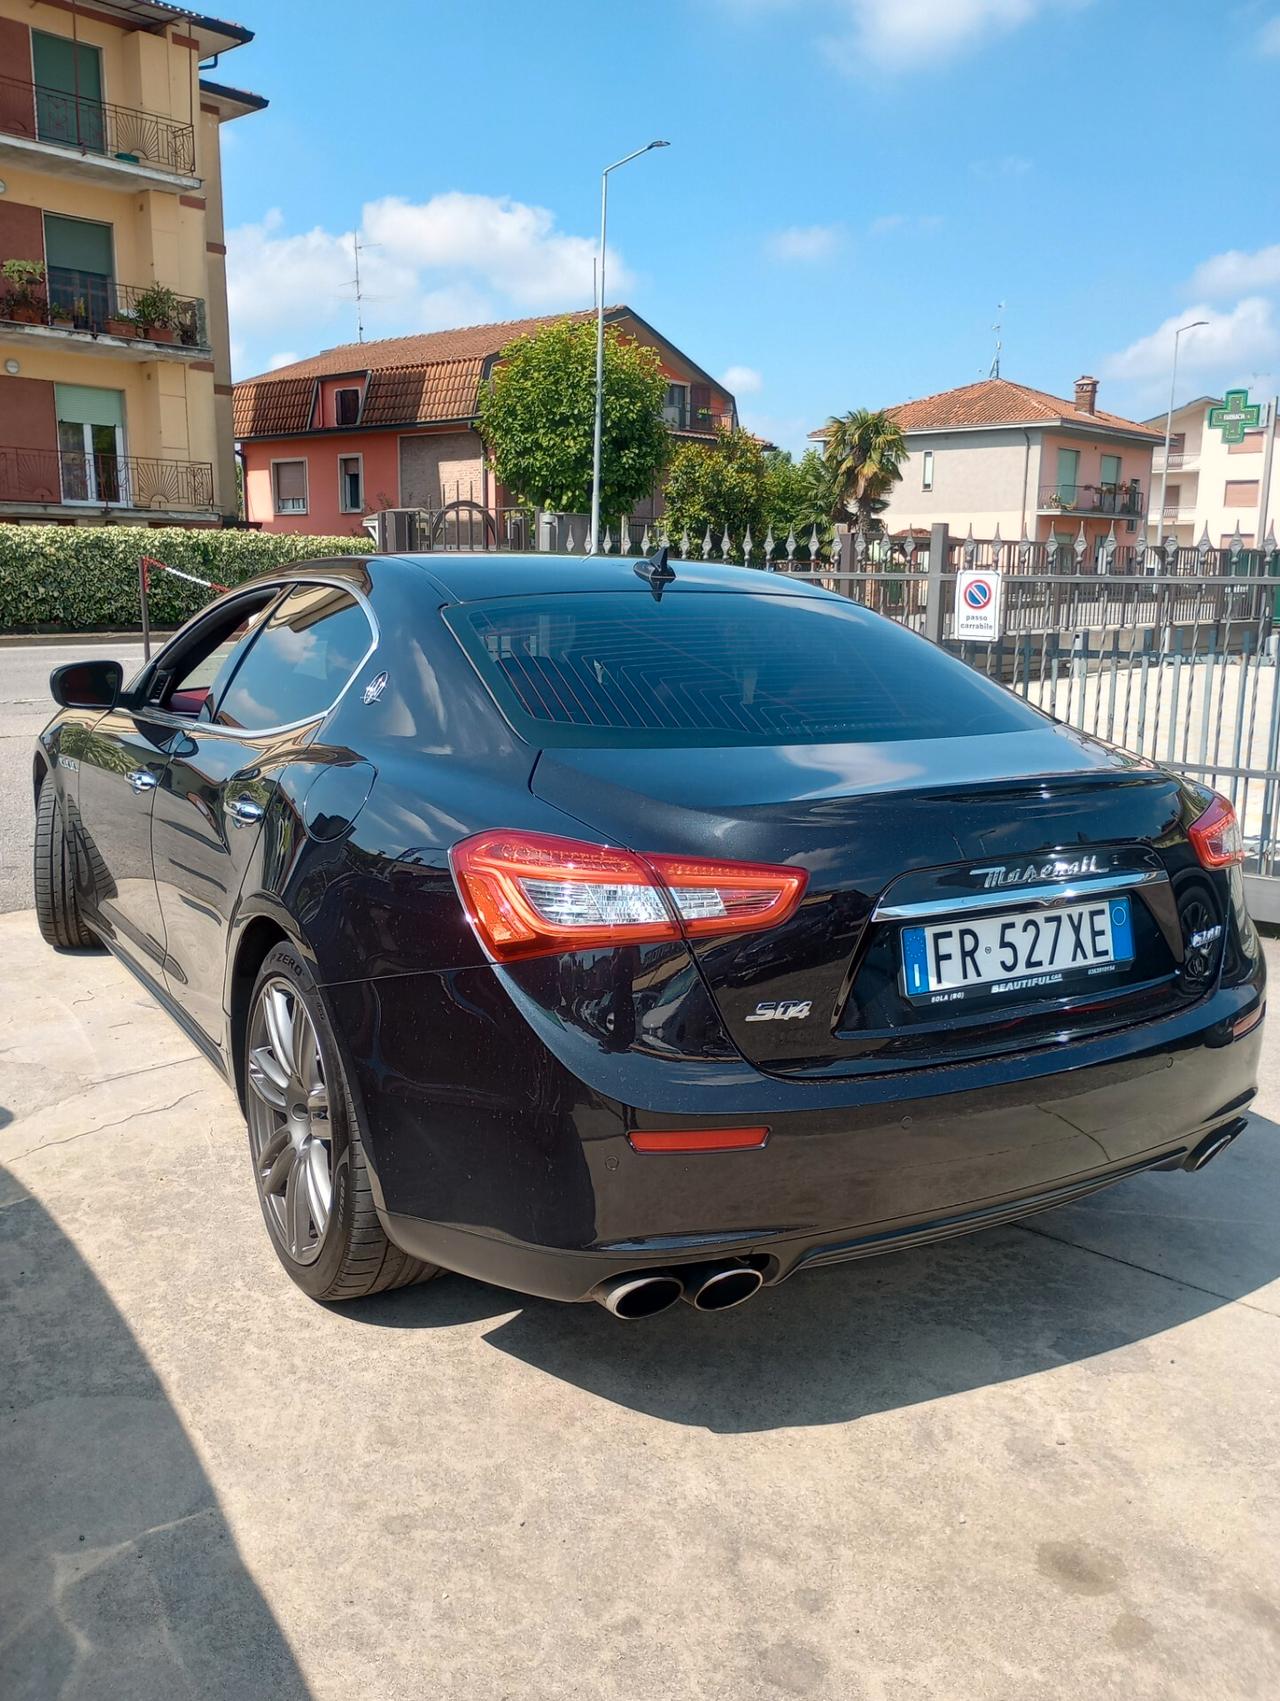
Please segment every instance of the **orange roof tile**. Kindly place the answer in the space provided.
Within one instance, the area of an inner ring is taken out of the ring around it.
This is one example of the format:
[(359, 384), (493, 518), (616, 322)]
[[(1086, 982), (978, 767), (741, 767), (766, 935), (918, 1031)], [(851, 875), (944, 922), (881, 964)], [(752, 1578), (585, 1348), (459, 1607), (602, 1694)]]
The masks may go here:
[[(1163, 435), (1150, 427), (1098, 409), (1091, 414), (1077, 409), (1072, 401), (1001, 378), (992, 378), (893, 406), (885, 410), (905, 432), (930, 430), (965, 429), (1011, 425), (1092, 425), (1154, 441)], [(815, 438), (826, 436), (826, 428), (810, 434)]]

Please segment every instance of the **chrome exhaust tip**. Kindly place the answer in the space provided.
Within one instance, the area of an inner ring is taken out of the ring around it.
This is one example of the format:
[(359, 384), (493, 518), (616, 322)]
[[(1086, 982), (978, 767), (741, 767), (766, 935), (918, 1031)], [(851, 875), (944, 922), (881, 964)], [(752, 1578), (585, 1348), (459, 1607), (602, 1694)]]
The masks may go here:
[(1210, 1133), (1193, 1149), (1184, 1162), (1183, 1168), (1191, 1173), (1200, 1171), (1225, 1150), (1243, 1131), (1247, 1125), (1245, 1119), (1239, 1118)]
[(612, 1315), (622, 1320), (639, 1320), (657, 1315), (671, 1307), (682, 1297), (683, 1284), (679, 1276), (670, 1271), (660, 1270), (651, 1272), (634, 1272), (613, 1278), (601, 1285), (592, 1296)]
[(723, 1263), (710, 1263), (693, 1267), (684, 1271), (683, 1299), (697, 1310), (706, 1312), (726, 1310), (746, 1302), (758, 1292), (763, 1282), (761, 1271), (737, 1260)]

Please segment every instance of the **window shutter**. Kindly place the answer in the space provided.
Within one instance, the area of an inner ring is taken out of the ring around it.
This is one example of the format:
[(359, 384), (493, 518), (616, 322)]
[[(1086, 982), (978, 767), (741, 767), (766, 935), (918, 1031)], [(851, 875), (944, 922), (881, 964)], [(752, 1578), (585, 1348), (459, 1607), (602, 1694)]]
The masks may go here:
[(277, 463), (276, 470), (277, 495), (280, 501), (305, 500), (306, 488), (305, 463), (300, 460)]
[(703, 384), (691, 384), (690, 389), (690, 398), (692, 410), (696, 416), (700, 411), (711, 407), (711, 393), (710, 386)]

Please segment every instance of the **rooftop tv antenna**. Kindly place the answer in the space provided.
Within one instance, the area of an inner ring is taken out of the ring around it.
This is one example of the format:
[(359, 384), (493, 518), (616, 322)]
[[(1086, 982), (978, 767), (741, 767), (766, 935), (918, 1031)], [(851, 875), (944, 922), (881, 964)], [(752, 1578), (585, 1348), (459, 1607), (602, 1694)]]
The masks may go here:
[(998, 318), (991, 328), (995, 335), (995, 343), (993, 357), (988, 375), (989, 378), (999, 378), (1002, 348), (1002, 317), (1006, 304), (1002, 301), (996, 305)]
[(362, 242), (358, 227), (353, 231), (354, 277), (352, 281), (354, 287), (357, 318), (357, 341), (361, 343), (365, 340), (363, 318), (363, 307), (366, 301), (376, 301), (379, 297), (366, 295), (363, 289), (360, 271), (360, 257), (362, 253), (382, 245)]

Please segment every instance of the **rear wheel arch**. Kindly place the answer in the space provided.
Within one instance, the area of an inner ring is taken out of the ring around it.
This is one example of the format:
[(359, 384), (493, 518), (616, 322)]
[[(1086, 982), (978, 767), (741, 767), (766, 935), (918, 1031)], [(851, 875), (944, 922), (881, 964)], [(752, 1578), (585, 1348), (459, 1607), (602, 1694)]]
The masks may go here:
[(259, 914), (249, 921), (238, 940), (230, 978), (229, 999), (232, 1080), (243, 1111), (246, 1101), (244, 1069), (246, 1027), (253, 989), (261, 964), (276, 945), (293, 943), (290, 934), (274, 917)]

